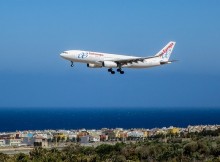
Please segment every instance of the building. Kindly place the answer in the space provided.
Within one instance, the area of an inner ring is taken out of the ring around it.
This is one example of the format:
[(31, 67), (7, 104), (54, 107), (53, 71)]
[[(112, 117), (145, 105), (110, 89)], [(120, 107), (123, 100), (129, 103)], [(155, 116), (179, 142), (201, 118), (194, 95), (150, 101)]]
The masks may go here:
[(32, 138), (34, 138), (34, 143), (33, 143), (35, 147), (48, 147), (48, 142), (46, 138), (40, 135), (36, 135)]
[(21, 144), (21, 139), (7, 139), (5, 140), (6, 142), (5, 141), (6, 145), (13, 146), (20, 146)]
[(106, 130), (105, 129), (104, 134), (108, 136), (108, 140), (115, 140), (116, 136), (115, 132), (112, 130)]
[(100, 136), (98, 135), (90, 135), (89, 141), (92, 142), (100, 142)]
[(32, 146), (34, 143), (34, 138), (32, 137), (23, 137), (22, 140), (22, 144), (24, 144), (28, 146)]
[(143, 134), (143, 137), (146, 138), (148, 137), (148, 131), (146, 130), (142, 130)]
[(168, 133), (173, 134), (179, 134), (180, 133), (180, 129), (176, 127), (171, 126), (171, 127), (168, 128)]
[(100, 131), (94, 130), (90, 130), (92, 131), (89, 131), (90, 138), (90, 142), (100, 142), (100, 136), (102, 132)]
[(144, 132), (136, 130), (132, 130), (134, 131), (129, 131), (127, 134), (128, 137), (133, 138), (143, 138), (144, 136)]
[(67, 139), (67, 135), (61, 132), (57, 132), (59, 133), (54, 133), (53, 136), (57, 141), (62, 140), (62, 141), (66, 141)]
[(202, 125), (192, 126), (189, 125), (187, 128), (188, 129), (188, 133), (193, 133), (197, 132), (198, 133), (202, 131), (202, 130), (206, 127)]
[(219, 128), (215, 125), (207, 125), (204, 129), (204, 130), (209, 131), (214, 131), (218, 129)]
[(90, 136), (88, 135), (84, 136), (81, 136), (80, 139), (80, 143), (85, 143), (83, 144), (88, 143), (89, 143), (90, 139)]
[(6, 143), (5, 139), (0, 139), (0, 147), (3, 146), (7, 145), (6, 144)]
[(11, 133), (6, 134), (4, 133), (5, 134), (0, 134), (0, 139), (11, 139), (15, 138), (16, 135)]
[(73, 142), (77, 142), (77, 134), (74, 132), (70, 132), (68, 135), (69, 140)]
[(88, 136), (89, 134), (90, 133), (84, 130), (79, 132), (78, 131), (77, 138), (77, 142), (81, 141), (81, 137)]
[(100, 141), (108, 141), (108, 135), (102, 134), (100, 136)]

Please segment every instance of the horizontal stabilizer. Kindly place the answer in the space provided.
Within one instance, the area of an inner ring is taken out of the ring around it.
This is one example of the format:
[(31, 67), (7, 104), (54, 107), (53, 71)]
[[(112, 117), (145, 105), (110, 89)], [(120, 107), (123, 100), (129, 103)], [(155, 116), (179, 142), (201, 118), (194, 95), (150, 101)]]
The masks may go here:
[(169, 64), (173, 62), (180, 61), (178, 60), (170, 60), (168, 61), (161, 61), (160, 63), (161, 65), (165, 64)]

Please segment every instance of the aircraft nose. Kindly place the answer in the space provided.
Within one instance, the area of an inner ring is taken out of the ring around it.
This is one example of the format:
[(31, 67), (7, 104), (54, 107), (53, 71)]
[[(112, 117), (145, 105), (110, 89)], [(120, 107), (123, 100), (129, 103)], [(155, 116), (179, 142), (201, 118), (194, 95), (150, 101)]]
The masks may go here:
[(66, 58), (66, 54), (65, 53), (61, 53), (60, 55), (62, 58)]

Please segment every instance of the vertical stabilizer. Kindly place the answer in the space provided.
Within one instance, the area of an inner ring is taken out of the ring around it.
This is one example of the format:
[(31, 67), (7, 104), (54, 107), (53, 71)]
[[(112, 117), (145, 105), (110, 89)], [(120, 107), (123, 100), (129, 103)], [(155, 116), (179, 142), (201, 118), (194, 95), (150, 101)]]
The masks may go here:
[(177, 42), (172, 41), (170, 42), (161, 50), (154, 56), (157, 56), (161, 58), (159, 59), (162, 59), (164, 61), (168, 61), (173, 50), (176, 43)]

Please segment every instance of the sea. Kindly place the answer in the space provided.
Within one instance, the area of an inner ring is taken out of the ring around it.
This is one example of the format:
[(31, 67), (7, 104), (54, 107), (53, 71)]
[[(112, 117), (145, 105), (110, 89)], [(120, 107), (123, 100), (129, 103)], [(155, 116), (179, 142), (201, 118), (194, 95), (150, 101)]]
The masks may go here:
[(179, 127), (186, 127), (189, 125), (211, 125), (220, 124), (220, 108), (173, 108), (124, 108), (79, 108), (56, 108), (50, 107), (52, 108), (0, 108), (0, 132), (20, 131), (29, 130), (39, 130), (52, 129), (56, 130), (61, 129), (69, 130), (74, 129), (90, 129), (113, 128), (123, 128), (127, 129), (132, 128), (159, 128), (172, 126)]

